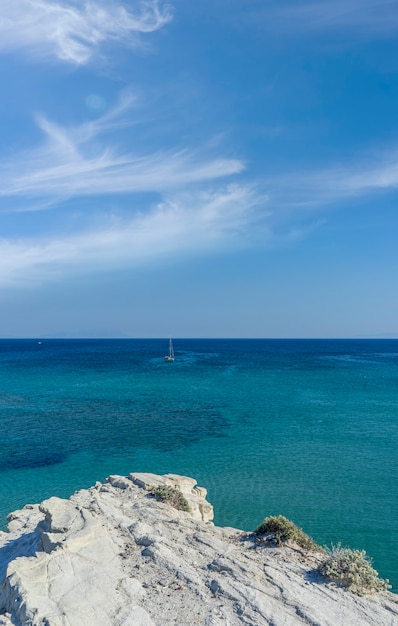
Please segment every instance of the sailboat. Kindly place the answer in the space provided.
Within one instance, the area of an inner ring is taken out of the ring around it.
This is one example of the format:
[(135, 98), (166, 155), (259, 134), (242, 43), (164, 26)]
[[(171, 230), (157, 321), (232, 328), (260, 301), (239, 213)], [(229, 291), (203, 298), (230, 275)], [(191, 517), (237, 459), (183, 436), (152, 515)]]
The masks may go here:
[(174, 360), (174, 350), (172, 340), (170, 337), (169, 342), (169, 354), (164, 357), (166, 361), (171, 362), (175, 361)]

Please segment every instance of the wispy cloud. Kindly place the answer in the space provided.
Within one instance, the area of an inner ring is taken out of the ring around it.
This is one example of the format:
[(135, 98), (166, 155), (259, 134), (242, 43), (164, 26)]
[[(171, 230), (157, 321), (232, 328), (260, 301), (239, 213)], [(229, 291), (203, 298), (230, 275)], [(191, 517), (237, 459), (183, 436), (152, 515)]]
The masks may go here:
[(393, 150), (371, 157), (360, 157), (354, 162), (349, 162), (321, 169), (289, 173), (266, 181), (267, 187), (273, 200), (284, 205), (299, 207), (322, 207), (345, 199), (364, 196), (384, 191), (395, 191), (398, 187), (398, 151)]
[(317, 0), (297, 2), (272, 0), (261, 7), (256, 6), (250, 13), (252, 19), (256, 13), (257, 24), (261, 15), (261, 23), (267, 28), (277, 29), (278, 31), (301, 32), (318, 32), (342, 30), (349, 30), (358, 32), (366, 36), (374, 36), (392, 34), (398, 30), (398, 6), (396, 0)]
[[(398, 153), (394, 151), (323, 169), (288, 173), (270, 178), (263, 177), (261, 183), (234, 182), (229, 184), (218, 180), (242, 172), (244, 168), (242, 161), (219, 156), (209, 156), (208, 151), (220, 150), (220, 145), (201, 150), (179, 149), (144, 154), (121, 152), (106, 144), (98, 148), (111, 129), (131, 123), (132, 94), (125, 92), (113, 109), (98, 119), (70, 128), (61, 127), (43, 117), (37, 118), (44, 137), (42, 146), (18, 156), (0, 169), (0, 196), (15, 198), (49, 209), (55, 197), (60, 200), (72, 197), (131, 194), (131, 204), (127, 213), (117, 209), (113, 216), (104, 219), (97, 212), (94, 225), (82, 227), (74, 234), (0, 240), (0, 285), (8, 286), (40, 283), (79, 271), (89, 272), (136, 266), (162, 258), (203, 253), (243, 245), (284, 245), (303, 237), (319, 226), (319, 213), (342, 200), (398, 188)], [(148, 208), (148, 200), (134, 194), (155, 191), (161, 200)], [(317, 209), (317, 218), (313, 217), (312, 209)]]
[(122, 115), (131, 106), (132, 98), (125, 93), (115, 108), (96, 120), (71, 128), (65, 128), (42, 117), (37, 118), (38, 124), (43, 133), (43, 143), (36, 148), (14, 156), (0, 168), (0, 196), (42, 197), (48, 206), (48, 197), (67, 198), (79, 196), (141, 192), (159, 192), (189, 184), (207, 181), (241, 172), (245, 168), (241, 160), (222, 157), (210, 157), (199, 150), (180, 148), (169, 150), (160, 149), (152, 153), (124, 152), (106, 143), (101, 143), (101, 136), (112, 127), (132, 123)]
[[(63, 234), (57, 234), (0, 240), (0, 286), (36, 284), (75, 273), (110, 270), (154, 261), (159, 258), (191, 255), (241, 245), (254, 226), (262, 228), (267, 236), (267, 198), (248, 183), (225, 182), (224, 178), (240, 173), (245, 168), (241, 160), (220, 156), (221, 146), (210, 142), (203, 147), (193, 149), (182, 147), (145, 153), (124, 151), (115, 147), (113, 130), (136, 122), (132, 117), (133, 96), (125, 91), (116, 105), (103, 116), (77, 126), (67, 128), (40, 116), (36, 120), (43, 134), (43, 141), (38, 147), (17, 155), (0, 167), (0, 197), (8, 212), (8, 202), (15, 200), (26, 203), (26, 210), (51, 209), (68, 199), (87, 197), (100, 198), (104, 207), (103, 195), (112, 196), (113, 215), (106, 217), (98, 210), (77, 220), (60, 209), (60, 219), (69, 225)], [(129, 194), (128, 207), (125, 198), (121, 209), (117, 200), (120, 194)], [(154, 193), (160, 200), (153, 205)]]
[(62, 3), (51, 0), (3, 0), (0, 11), (0, 51), (6, 52), (21, 50), (26, 51), (30, 57), (54, 58), (78, 65), (86, 64), (101, 45), (111, 41), (130, 46), (138, 46), (140, 34), (156, 31), (171, 19), (170, 9), (166, 6), (162, 6), (155, 0), (139, 0), (122, 4), (112, 0), (68, 1)]
[(263, 207), (267, 200), (250, 187), (234, 184), (222, 188), (187, 194), (174, 194), (156, 205), (148, 212), (140, 212), (127, 219), (115, 216), (109, 218), (99, 227), (73, 235), (36, 239), (0, 240), (0, 286), (11, 286), (39, 284), (59, 277), (78, 272), (107, 271), (122, 267), (135, 267), (140, 264), (178, 255), (189, 255), (223, 249), (227, 246), (240, 246), (250, 227), (257, 222), (260, 209), (263, 221), (267, 214)]

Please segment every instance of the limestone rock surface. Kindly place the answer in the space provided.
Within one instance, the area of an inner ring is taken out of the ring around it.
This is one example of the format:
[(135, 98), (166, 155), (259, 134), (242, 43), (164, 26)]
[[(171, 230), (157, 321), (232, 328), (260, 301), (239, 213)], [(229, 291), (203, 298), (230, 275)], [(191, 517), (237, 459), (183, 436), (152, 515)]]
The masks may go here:
[[(294, 547), (275, 549), (256, 544), (251, 535), (235, 529), (213, 526), (213, 507), (206, 501), (206, 489), (197, 487), (194, 479), (175, 475), (131, 474), (127, 477), (113, 476), (89, 489), (77, 492), (67, 500), (53, 497), (38, 505), (30, 505), (9, 515), (8, 533), (0, 533), (0, 626), (13, 626), (206, 626), (398, 626), (398, 597), (388, 592), (361, 598), (326, 582), (314, 573), (321, 555), (309, 555)], [(178, 488), (188, 501), (191, 512), (178, 511), (166, 503), (157, 501), (150, 493), (151, 488), (165, 485)]]

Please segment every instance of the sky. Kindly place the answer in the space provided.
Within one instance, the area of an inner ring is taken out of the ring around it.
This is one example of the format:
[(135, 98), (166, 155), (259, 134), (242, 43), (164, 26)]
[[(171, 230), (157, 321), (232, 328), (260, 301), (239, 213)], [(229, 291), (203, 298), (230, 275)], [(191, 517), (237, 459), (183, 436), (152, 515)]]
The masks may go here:
[(331, 337), (398, 337), (398, 3), (394, 0), (122, 0), (3, 0), (0, 9), (0, 337)]

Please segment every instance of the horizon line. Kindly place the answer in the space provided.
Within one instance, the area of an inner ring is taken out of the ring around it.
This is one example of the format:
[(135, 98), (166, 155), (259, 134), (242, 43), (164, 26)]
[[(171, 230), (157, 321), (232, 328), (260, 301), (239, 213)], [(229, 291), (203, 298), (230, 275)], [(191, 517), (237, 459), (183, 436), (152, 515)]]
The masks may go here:
[[(375, 335), (340, 337), (332, 337), (328, 336), (320, 337), (299, 337), (295, 336), (283, 337), (257, 337), (249, 336), (233, 337), (197, 336), (183, 337), (173, 336), (172, 339), (184, 341), (189, 340), (210, 340), (241, 341), (248, 340), (271, 341), (342, 341), (347, 340), (351, 341), (370, 340), (391, 340), (398, 339), (398, 333), (390, 335)], [(170, 336), (145, 337), (95, 336), (50, 336), (39, 335), (35, 336), (6, 336), (0, 337), (0, 341), (7, 340), (51, 341), (56, 340), (97, 340), (110, 341), (114, 340), (123, 341), (136, 340), (153, 341), (169, 339)]]

